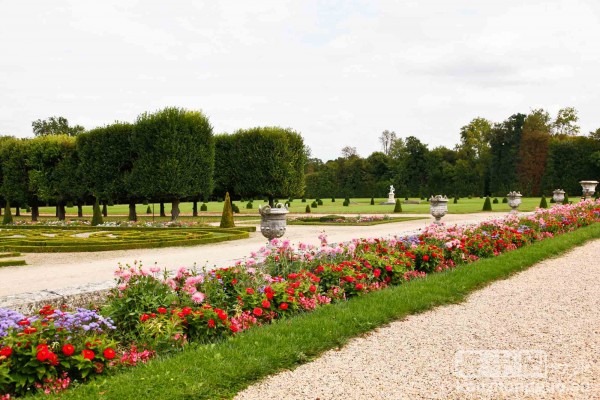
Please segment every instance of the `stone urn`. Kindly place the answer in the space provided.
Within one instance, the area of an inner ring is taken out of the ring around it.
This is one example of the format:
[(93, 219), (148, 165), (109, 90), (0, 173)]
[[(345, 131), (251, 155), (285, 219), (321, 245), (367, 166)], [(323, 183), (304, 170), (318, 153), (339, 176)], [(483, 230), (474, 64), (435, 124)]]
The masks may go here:
[(267, 205), (259, 207), (259, 212), (261, 216), (261, 223), (260, 227), (262, 235), (270, 241), (275, 238), (280, 238), (286, 233), (286, 217), (289, 211), (285, 205), (278, 203), (274, 208)]
[(562, 204), (564, 200), (565, 196), (565, 191), (561, 189), (557, 189), (553, 191), (553, 199), (556, 204)]
[(430, 213), (435, 219), (434, 223), (439, 225), (441, 222), (441, 218), (447, 214), (448, 208), (447, 206), (448, 202), (448, 197), (440, 195), (435, 195), (437, 196), (433, 196), (429, 199), (430, 205)]
[(583, 196), (582, 196), (585, 200), (589, 199), (594, 195), (596, 186), (597, 186), (599, 182), (597, 181), (581, 181), (579, 182), (582, 187), (582, 192)]
[(518, 211), (517, 210), (520, 204), (521, 204), (522, 196), (520, 192), (512, 191), (507, 194), (508, 205), (512, 208), (511, 213), (515, 215)]

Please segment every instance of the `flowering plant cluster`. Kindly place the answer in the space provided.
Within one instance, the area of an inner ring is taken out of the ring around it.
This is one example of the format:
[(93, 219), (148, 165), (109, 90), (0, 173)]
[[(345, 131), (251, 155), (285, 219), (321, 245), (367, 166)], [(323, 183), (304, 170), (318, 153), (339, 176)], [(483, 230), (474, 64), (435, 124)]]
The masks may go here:
[(484, 257), (493, 257), (540, 240), (600, 221), (600, 202), (586, 201), (573, 205), (555, 206), (521, 218), (513, 215), (468, 226), (430, 225), (418, 234), (387, 239), (357, 239), (341, 244), (329, 244), (326, 235), (319, 236), (321, 242), (319, 246), (300, 243), (296, 248), (289, 241), (276, 239), (234, 266), (212, 270), (203, 270), (180, 268), (174, 276), (156, 266), (146, 270), (142, 265), (120, 266), (116, 273), (117, 283), (101, 313), (81, 308), (72, 312), (44, 307), (38, 316), (28, 318), (13, 311), (0, 309), (0, 398), (34, 389), (50, 393), (65, 389), (73, 379), (83, 380), (118, 365), (134, 365), (147, 360), (157, 352), (176, 351), (190, 342), (209, 342), (236, 334), (249, 328), (350, 298), (475, 261)]

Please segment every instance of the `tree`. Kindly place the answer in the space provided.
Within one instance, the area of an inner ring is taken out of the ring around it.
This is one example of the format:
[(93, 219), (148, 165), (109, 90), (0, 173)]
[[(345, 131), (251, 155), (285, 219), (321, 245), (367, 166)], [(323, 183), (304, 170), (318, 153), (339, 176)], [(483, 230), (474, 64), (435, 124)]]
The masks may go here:
[(153, 114), (145, 113), (139, 116), (133, 128), (131, 140), (134, 162), (126, 183), (133, 193), (145, 198), (172, 202), (172, 220), (178, 219), (179, 211), (179, 202), (184, 198), (201, 194), (207, 195), (212, 192), (215, 148), (212, 128), (207, 117), (200, 112), (176, 108), (166, 108)]
[(38, 120), (32, 122), (33, 132), (35, 136), (56, 135), (64, 134), (68, 136), (75, 136), (85, 131), (84, 127), (80, 125), (70, 126), (66, 118), (53, 116), (45, 120), (38, 119)]
[(462, 196), (473, 194), (489, 194), (489, 170), (490, 154), (491, 124), (488, 120), (479, 117), (474, 119), (467, 125), (462, 127), (460, 132), (461, 142), (457, 147), (458, 159), (456, 164), (457, 190), (458, 194)]
[(26, 160), (27, 144), (26, 140), (7, 137), (0, 140), (0, 195), (9, 203), (17, 207), (24, 206), (28, 203), (29, 198), (28, 181), (28, 173), (26, 165)]
[(589, 132), (589, 137), (595, 140), (600, 141), (600, 128), (599, 128), (594, 131)]
[(357, 156), (357, 151), (356, 147), (346, 146), (344, 147), (343, 147), (341, 151), (343, 159), (344, 158), (349, 158)]
[(397, 140), (397, 136), (395, 132), (393, 131), (384, 130), (380, 136), (379, 139), (382, 145), (382, 150), (385, 155), (389, 155), (390, 153), (391, 148), (395, 140), (396, 141)]
[(295, 131), (278, 127), (258, 127), (249, 129), (236, 131), (229, 139), (220, 139), (230, 143), (226, 146), (218, 146), (219, 151), (216, 155), (217, 165), (228, 165), (228, 170), (216, 169), (216, 179), (223, 188), (245, 198), (267, 196), (272, 207), (275, 197), (286, 198), (303, 195), (304, 189), (304, 171), (306, 159), (305, 147), (301, 136)]
[[(491, 132), (490, 143), (490, 193), (503, 196), (507, 193), (517, 188), (516, 167), (518, 163), (518, 156), (523, 126), (526, 115), (519, 113), (511, 116), (501, 123), (494, 125)], [(458, 173), (456, 178), (459, 179)]]
[(559, 110), (557, 116), (555, 120), (552, 124), (553, 132), (557, 135), (576, 136), (580, 131), (580, 127), (575, 124), (578, 120), (578, 113), (576, 109), (572, 107), (567, 107)]
[(231, 228), (235, 227), (233, 214), (232, 205), (230, 198), (229, 193), (226, 193), (224, 203), (220, 225), (221, 228)]
[(136, 201), (143, 200), (142, 196), (133, 192), (128, 186), (128, 176), (131, 172), (134, 160), (130, 142), (133, 129), (133, 125), (126, 123), (117, 123), (83, 133), (77, 136), (76, 145), (80, 161), (79, 167), (82, 172), (83, 181), (90, 194), (100, 201), (107, 202), (125, 201), (129, 203), (129, 220), (137, 220), (135, 209)]
[(542, 177), (544, 173), (548, 151), (548, 147), (550, 140), (551, 127), (549, 114), (543, 109), (532, 110), (525, 120), (523, 127), (519, 151), (519, 160), (517, 166), (517, 175), (520, 189), (528, 196), (534, 195), (536, 196), (541, 194)]

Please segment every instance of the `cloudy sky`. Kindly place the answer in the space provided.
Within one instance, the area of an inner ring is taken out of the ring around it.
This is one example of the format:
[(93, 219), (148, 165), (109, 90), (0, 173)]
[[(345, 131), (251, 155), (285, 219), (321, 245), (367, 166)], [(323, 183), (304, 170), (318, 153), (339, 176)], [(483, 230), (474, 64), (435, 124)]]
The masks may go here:
[(31, 121), (55, 115), (67, 117), (70, 123), (92, 128), (119, 120), (133, 122), (139, 113), (171, 106), (202, 110), (210, 119), (216, 133), (267, 125), (290, 127), (301, 133), (317, 158), (329, 159), (338, 157), (343, 146), (354, 146), (363, 157), (381, 148), (378, 138), (384, 129), (395, 131), (402, 138), (413, 134), (432, 147), (443, 145), (453, 147), (459, 140), (459, 128), (478, 115), (499, 122), (514, 113), (542, 107), (554, 115), (561, 107), (574, 106), (579, 112), (582, 134), (600, 127), (600, 2), (596, 0), (534, 1), (513, 0), (493, 1), (434, 0), (396, 1), (112, 1), (0, 1), (0, 133), (23, 137), (32, 136)]

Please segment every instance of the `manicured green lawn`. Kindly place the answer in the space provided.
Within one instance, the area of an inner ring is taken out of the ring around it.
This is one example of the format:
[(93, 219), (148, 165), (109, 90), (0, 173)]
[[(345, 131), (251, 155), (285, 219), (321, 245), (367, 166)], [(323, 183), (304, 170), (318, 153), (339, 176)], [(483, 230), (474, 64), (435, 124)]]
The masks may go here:
[(254, 329), (217, 344), (189, 347), (184, 351), (117, 374), (113, 377), (103, 378), (61, 394), (60, 399), (140, 399), (144, 398), (177, 399), (216, 399), (231, 398), (242, 389), (266, 376), (311, 360), (327, 350), (344, 345), (349, 339), (395, 320), (442, 305), (464, 301), (468, 294), (496, 280), (504, 279), (545, 259), (559, 255), (592, 239), (600, 238), (600, 223), (576, 231), (539, 242), (516, 251), (504, 253), (497, 257), (486, 259), (445, 272), (430, 275), (425, 279), (415, 280), (402, 285), (371, 293), (335, 305), (319, 307), (313, 312), (277, 321), (270, 325)]
[[(393, 214), (394, 205), (379, 205), (388, 199), (384, 198), (375, 199), (375, 205), (370, 205), (370, 198), (351, 199), (349, 207), (343, 207), (343, 199), (339, 198), (334, 203), (329, 199), (322, 199), (323, 205), (311, 209), (312, 213), (325, 214)], [(478, 198), (461, 198), (455, 205), (451, 198), (448, 204), (449, 213), (456, 214), (473, 213), (482, 211), (484, 199)], [(409, 201), (419, 201), (421, 204), (407, 204), (401, 198), (403, 213), (410, 213), (429, 214), (429, 205), (428, 201), (410, 197)], [(311, 204), (315, 199), (307, 199), (305, 203), (298, 199), (294, 199), (291, 204), (289, 209), (291, 213), (305, 213), (306, 206)], [(257, 200), (253, 202), (253, 209), (246, 209), (246, 202), (234, 201), (242, 214), (255, 214), (258, 218), (258, 207), (265, 203)], [(540, 198), (523, 198), (519, 211), (532, 211), (540, 204)], [(221, 213), (223, 208), (223, 202), (207, 202), (208, 211), (204, 212), (199, 211), (199, 217), (206, 218), (206, 213)], [(129, 211), (127, 205), (108, 206), (108, 215), (118, 215), (127, 216)], [(136, 209), (140, 219), (152, 219), (152, 213), (147, 213), (147, 205), (137, 204)], [(504, 213), (509, 212), (510, 208), (507, 203), (502, 203), (502, 198), (498, 197), (499, 204), (492, 204), (492, 210)], [(180, 203), (180, 213), (192, 215), (192, 203)], [(54, 216), (55, 207), (40, 207), (40, 214)], [(71, 218), (77, 215), (77, 207), (67, 207), (67, 216)], [(84, 206), (83, 210), (85, 218), (91, 218), (92, 212), (92, 206)], [(154, 204), (154, 219), (159, 220), (159, 204)], [(171, 209), (171, 203), (165, 203), (165, 211), (169, 216)], [(573, 197), (572, 201), (579, 201)]]

